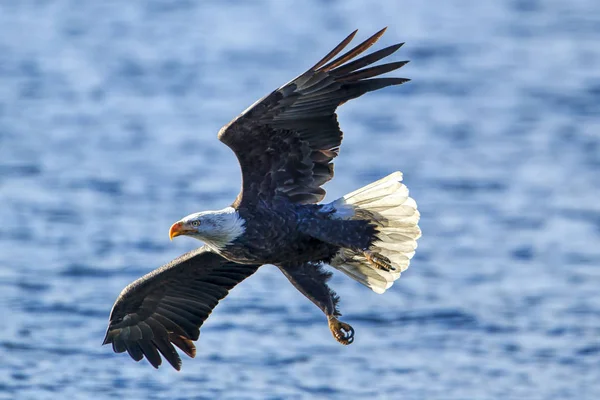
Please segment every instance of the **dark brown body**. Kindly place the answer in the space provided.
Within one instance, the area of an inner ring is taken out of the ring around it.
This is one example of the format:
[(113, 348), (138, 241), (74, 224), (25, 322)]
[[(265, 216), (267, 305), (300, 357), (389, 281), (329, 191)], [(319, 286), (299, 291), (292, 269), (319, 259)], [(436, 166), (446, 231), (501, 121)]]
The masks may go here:
[(331, 208), (326, 213), (321, 205), (301, 205), (290, 202), (287, 198), (277, 196), (268, 202), (261, 201), (249, 207), (240, 207), (238, 211), (241, 217), (246, 221), (244, 234), (219, 252), (226, 258), (239, 263), (283, 264), (311, 262), (329, 262), (339, 250), (341, 246), (357, 249), (368, 248), (375, 237), (375, 228), (366, 221), (345, 221), (333, 219)]

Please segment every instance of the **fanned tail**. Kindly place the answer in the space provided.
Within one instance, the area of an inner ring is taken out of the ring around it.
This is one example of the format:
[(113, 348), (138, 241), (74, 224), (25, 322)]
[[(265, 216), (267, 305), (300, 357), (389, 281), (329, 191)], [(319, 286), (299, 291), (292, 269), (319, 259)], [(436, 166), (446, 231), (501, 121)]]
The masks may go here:
[(336, 218), (368, 220), (377, 226), (376, 237), (369, 250), (388, 258), (395, 270), (386, 271), (378, 268), (368, 261), (363, 253), (347, 248), (342, 248), (331, 262), (332, 266), (378, 293), (383, 293), (400, 277), (401, 273), (407, 269), (417, 247), (417, 240), (421, 235), (421, 231), (418, 225), (420, 215), (415, 201), (409, 195), (408, 189), (402, 182), (402, 172), (395, 172), (386, 177), (348, 194), (330, 204), (336, 209)]

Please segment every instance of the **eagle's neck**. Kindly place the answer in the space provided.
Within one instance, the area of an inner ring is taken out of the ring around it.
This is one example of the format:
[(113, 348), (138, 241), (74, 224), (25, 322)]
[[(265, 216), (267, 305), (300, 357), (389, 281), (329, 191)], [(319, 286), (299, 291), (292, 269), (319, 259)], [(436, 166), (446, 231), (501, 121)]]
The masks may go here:
[(221, 210), (207, 212), (203, 217), (203, 229), (205, 233), (201, 239), (210, 247), (217, 252), (233, 242), (245, 232), (245, 220), (239, 215), (238, 211), (231, 207), (228, 207)]

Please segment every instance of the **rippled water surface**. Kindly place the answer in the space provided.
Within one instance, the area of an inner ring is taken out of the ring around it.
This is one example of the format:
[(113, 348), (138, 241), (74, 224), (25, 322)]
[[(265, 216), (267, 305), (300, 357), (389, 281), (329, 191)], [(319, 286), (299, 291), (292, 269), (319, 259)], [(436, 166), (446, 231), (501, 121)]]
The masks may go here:
[[(338, 1), (149, 1), (98, 2), (27, 0), (0, 2), (0, 306), (0, 399), (200, 398), (581, 399), (600, 399), (600, 2), (594, 0), (394, 2)], [(366, 96), (343, 106), (339, 114), (345, 137), (334, 180), (327, 185), (329, 200), (399, 169), (421, 209), (423, 236), (410, 269), (388, 293), (379, 296), (339, 274), (333, 280), (345, 319), (357, 329), (355, 344), (343, 348), (331, 338), (324, 316), (273, 267), (266, 266), (234, 290), (203, 327), (196, 360), (185, 358), (182, 372), (160, 367), (159, 371), (101, 345), (110, 307), (121, 289), (131, 281), (199, 244), (188, 238), (168, 241), (169, 224), (190, 212), (227, 206), (239, 189), (239, 168), (232, 152), (215, 138), (218, 129), (252, 102), (310, 66), (356, 27), (362, 39), (386, 25), (390, 26), (379, 47), (407, 41), (394, 60), (412, 60), (398, 75), (412, 78), (411, 83)]]

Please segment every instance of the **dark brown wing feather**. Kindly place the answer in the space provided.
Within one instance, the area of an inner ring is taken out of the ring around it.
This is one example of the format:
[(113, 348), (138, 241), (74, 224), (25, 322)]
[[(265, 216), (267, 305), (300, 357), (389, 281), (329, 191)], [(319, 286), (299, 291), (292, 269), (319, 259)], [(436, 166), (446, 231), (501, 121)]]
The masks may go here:
[(290, 200), (301, 204), (316, 203), (324, 198), (325, 192), (320, 186), (333, 177), (333, 159), (337, 156), (342, 139), (342, 132), (339, 127), (335, 111), (338, 106), (351, 99), (387, 86), (405, 83), (409, 79), (401, 78), (374, 78), (380, 75), (402, 67), (408, 61), (396, 62), (364, 68), (390, 55), (400, 48), (402, 44), (393, 45), (358, 59), (351, 61), (375, 43), (385, 31), (384, 29), (331, 62), (352, 40), (357, 31), (351, 34), (320, 61), (306, 72), (258, 101), (234, 120), (220, 130), (218, 138), (234, 151), (241, 165), (243, 183), (241, 192), (233, 206), (239, 207), (261, 199), (267, 200), (277, 195), (287, 196)]
[(260, 265), (235, 264), (203, 247), (186, 254), (161, 267), (130, 284), (121, 292), (112, 309), (108, 328), (103, 344), (112, 343), (113, 350), (118, 353), (127, 351), (134, 360), (138, 361), (145, 357), (156, 369), (162, 363), (161, 354), (178, 371), (181, 367), (181, 360), (173, 345), (177, 346), (190, 357), (194, 357), (196, 352), (193, 342), (198, 339), (200, 328), (220, 300), (224, 298), (233, 287), (255, 272)]

